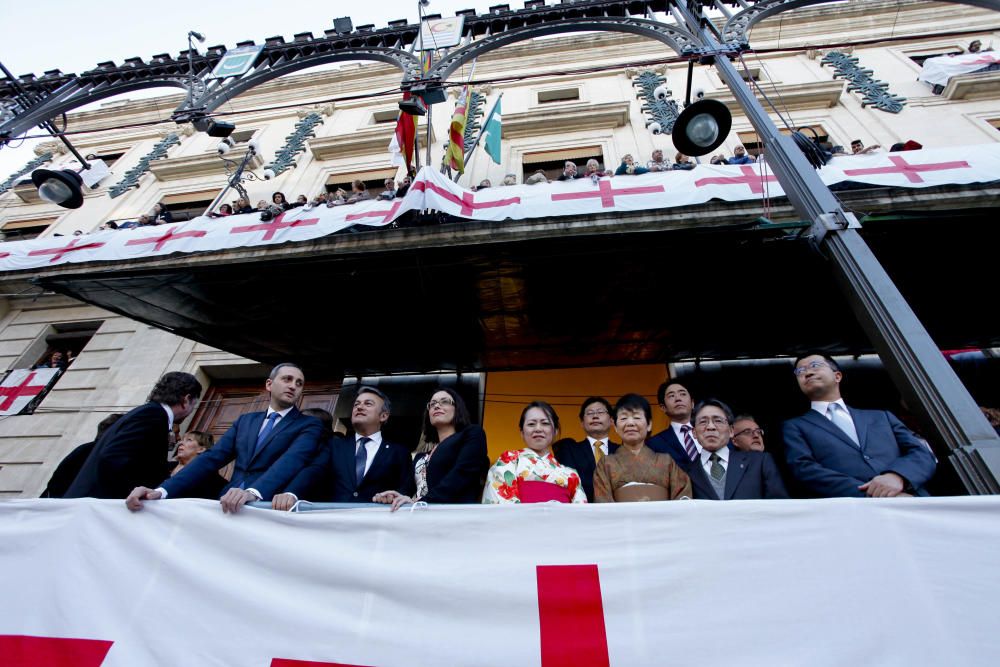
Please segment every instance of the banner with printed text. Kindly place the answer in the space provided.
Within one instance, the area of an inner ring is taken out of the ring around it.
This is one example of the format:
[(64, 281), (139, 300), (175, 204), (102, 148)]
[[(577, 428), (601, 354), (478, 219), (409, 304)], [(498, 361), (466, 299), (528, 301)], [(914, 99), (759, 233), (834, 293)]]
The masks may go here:
[(252, 508), (225, 516), (216, 502), (193, 500), (152, 501), (134, 515), (119, 501), (12, 500), (0, 502), (0, 660), (5, 667), (125, 667), (161, 665), (279, 667), (332, 665), (382, 667), (610, 667), (747, 665), (995, 665), (1000, 647), (994, 612), (1000, 588), (995, 562), (1000, 549), (1000, 498), (848, 499), (805, 501), (687, 501), (637, 504), (432, 507), (391, 513), (386, 508), (348, 509), (292, 514)]

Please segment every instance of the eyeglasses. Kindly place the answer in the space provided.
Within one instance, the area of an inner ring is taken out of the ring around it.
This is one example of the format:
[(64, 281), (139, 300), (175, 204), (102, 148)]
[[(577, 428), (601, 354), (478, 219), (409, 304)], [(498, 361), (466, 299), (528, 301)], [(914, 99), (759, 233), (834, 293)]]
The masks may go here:
[(726, 426), (730, 423), (726, 417), (718, 416), (713, 417), (707, 417), (699, 418), (695, 423), (696, 426), (705, 426), (710, 423), (718, 427)]
[(427, 404), (427, 409), (432, 410), (439, 406), (443, 408), (454, 406), (454, 401), (450, 398), (443, 398), (441, 399), (434, 399), (430, 400)]
[(823, 368), (829, 368), (830, 366), (826, 361), (813, 361), (804, 366), (796, 367), (793, 371), (794, 376), (800, 376), (807, 372), (807, 370), (817, 370)]
[(764, 430), (760, 428), (753, 429), (748, 428), (734, 434), (734, 437), (747, 436), (755, 436), (762, 437), (764, 434)]
[(587, 417), (597, 417), (607, 415), (610, 413), (604, 409), (599, 410), (588, 410), (583, 414)]

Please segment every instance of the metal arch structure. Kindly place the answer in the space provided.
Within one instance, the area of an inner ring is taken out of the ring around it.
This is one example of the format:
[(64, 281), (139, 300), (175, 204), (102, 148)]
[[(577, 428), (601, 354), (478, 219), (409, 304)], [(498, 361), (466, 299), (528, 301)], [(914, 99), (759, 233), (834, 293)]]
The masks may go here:
[[(736, 43), (745, 46), (749, 44), (748, 33), (754, 25), (767, 18), (776, 14), (795, 9), (843, 0), (761, 0), (735, 14), (728, 19), (721, 32), (723, 42)], [(1000, 12), (1000, 0), (941, 0), (947, 3), (964, 4)], [(733, 0), (745, 6), (747, 4), (739, 0)]]
[(462, 65), (488, 52), (510, 44), (539, 37), (563, 33), (587, 31), (621, 32), (633, 34), (662, 42), (679, 54), (696, 48), (697, 42), (694, 36), (686, 30), (657, 21), (632, 17), (620, 17), (614, 16), (592, 17), (568, 17), (557, 22), (530, 24), (486, 36), (450, 52), (437, 62), (427, 74), (427, 79), (444, 81)]

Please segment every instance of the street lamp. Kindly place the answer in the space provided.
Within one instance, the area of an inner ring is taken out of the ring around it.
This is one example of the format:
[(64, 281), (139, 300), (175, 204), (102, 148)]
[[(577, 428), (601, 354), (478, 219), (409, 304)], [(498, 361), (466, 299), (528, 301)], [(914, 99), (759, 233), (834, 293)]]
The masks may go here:
[(79, 174), (71, 170), (57, 170), (37, 169), (31, 173), (32, 182), (38, 189), (38, 193), (41, 199), (64, 208), (72, 209), (81, 208), (83, 201), (83, 195), (82, 190), (83, 180)]

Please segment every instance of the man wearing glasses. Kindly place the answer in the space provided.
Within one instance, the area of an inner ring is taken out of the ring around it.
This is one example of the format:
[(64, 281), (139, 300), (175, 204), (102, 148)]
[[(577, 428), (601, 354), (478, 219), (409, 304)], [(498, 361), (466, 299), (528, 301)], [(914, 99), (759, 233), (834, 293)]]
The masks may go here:
[(554, 455), (559, 463), (574, 468), (581, 478), (581, 484), (587, 496), (588, 502), (594, 502), (593, 478), (597, 465), (600, 465), (604, 458), (618, 450), (619, 444), (609, 441), (609, 435), (612, 423), (610, 403), (604, 397), (588, 397), (581, 406), (579, 416), (581, 425), (587, 436), (584, 440), (577, 442), (567, 438), (556, 443), (553, 447)]
[(396, 490), (405, 495), (412, 495), (415, 490), (413, 463), (408, 449), (402, 445), (388, 442), (382, 438), (381, 428), (389, 418), (391, 407), (390, 399), (376, 387), (362, 386), (357, 391), (351, 414), (351, 422), (354, 434), (346, 438), (336, 438), (326, 447), (320, 450), (309, 466), (305, 467), (272, 502), (272, 508), (280, 510), (290, 510), (301, 497), (314, 501), (360, 503), (370, 503), (375, 494), (390, 489)]
[(698, 457), (686, 470), (691, 480), (694, 498), (712, 500), (789, 498), (773, 457), (762, 451), (744, 451), (733, 446), (731, 442), (733, 430), (733, 413), (725, 403), (716, 399), (706, 399), (695, 406), (692, 416), (699, 452)]
[(811, 402), (811, 408), (806, 414), (783, 423), (783, 432), (787, 461), (792, 475), (813, 494), (820, 497), (889, 497), (911, 495), (928, 495), (924, 487), (935, 471), (936, 463), (928, 448), (890, 412), (877, 410), (860, 410), (846, 406), (839, 392), (843, 376), (836, 362), (826, 355), (812, 354), (795, 359), (794, 373), (802, 392)]
[(734, 446), (738, 449), (749, 452), (754, 451), (761, 452), (765, 452), (764, 439), (763, 440), (764, 432), (752, 415), (743, 414), (736, 417), (733, 426), (733, 432), (732, 441)]

